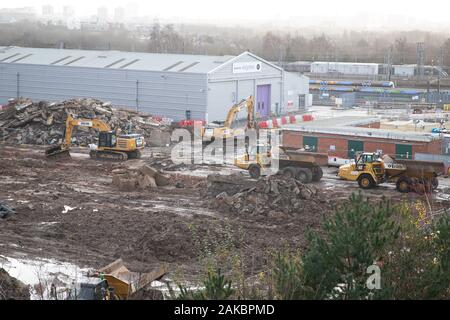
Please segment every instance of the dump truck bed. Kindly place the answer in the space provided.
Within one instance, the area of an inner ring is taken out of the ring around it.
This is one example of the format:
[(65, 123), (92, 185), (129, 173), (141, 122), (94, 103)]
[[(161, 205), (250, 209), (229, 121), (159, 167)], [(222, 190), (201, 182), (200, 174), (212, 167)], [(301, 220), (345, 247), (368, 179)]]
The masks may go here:
[(324, 153), (311, 152), (305, 151), (301, 151), (297, 149), (294, 149), (286, 147), (279, 147), (285, 153), (287, 157), (286, 159), (282, 158), (282, 156), (280, 153), (280, 160), (288, 160), (295, 162), (299, 162), (308, 163), (319, 166), (328, 166), (328, 155)]
[[(443, 162), (429, 161), (423, 161), (403, 159), (397, 159), (393, 156), (389, 156), (384, 162), (385, 169), (389, 176), (395, 176), (405, 174), (411, 177), (424, 177), (428, 178), (445, 174), (445, 166)], [(392, 162), (388, 159), (391, 158)]]

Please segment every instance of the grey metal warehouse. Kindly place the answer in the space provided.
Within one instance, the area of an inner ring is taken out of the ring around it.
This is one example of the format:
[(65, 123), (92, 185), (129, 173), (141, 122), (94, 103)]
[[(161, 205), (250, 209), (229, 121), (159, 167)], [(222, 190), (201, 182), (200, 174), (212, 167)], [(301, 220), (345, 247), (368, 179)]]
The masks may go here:
[(131, 108), (176, 120), (185, 119), (224, 120), (228, 110), (236, 102), (251, 95), (255, 97), (255, 111), (257, 116), (266, 117), (278, 112), (293, 111), (309, 103), (309, 81), (306, 77), (286, 72), (282, 69), (249, 52), (245, 52), (237, 56), (217, 56), (141, 53), (133, 52), (76, 50), (43, 48), (0, 47), (0, 104), (5, 104), (9, 99), (21, 96), (37, 100), (57, 101), (71, 98), (88, 97), (109, 101), (118, 106)]

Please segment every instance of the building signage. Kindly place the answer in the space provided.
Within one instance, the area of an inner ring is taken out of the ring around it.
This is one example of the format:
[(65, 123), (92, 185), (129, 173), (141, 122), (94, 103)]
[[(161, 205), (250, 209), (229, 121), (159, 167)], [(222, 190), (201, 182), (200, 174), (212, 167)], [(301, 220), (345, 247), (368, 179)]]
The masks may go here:
[(233, 63), (233, 73), (246, 73), (259, 72), (261, 71), (262, 63), (258, 61), (253, 61), (255, 62), (241, 62)]

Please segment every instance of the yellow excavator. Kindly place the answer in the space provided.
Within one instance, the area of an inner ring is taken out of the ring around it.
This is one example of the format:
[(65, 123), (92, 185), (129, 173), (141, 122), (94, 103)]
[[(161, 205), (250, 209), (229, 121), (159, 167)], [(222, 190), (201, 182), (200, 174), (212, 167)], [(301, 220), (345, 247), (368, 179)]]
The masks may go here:
[(118, 134), (111, 130), (110, 126), (101, 120), (95, 118), (91, 119), (79, 118), (74, 115), (69, 114), (66, 120), (66, 125), (64, 139), (61, 145), (55, 146), (46, 150), (46, 157), (60, 157), (69, 155), (73, 130), (76, 127), (82, 127), (93, 128), (99, 131), (98, 140), (98, 146), (90, 151), (90, 157), (94, 159), (102, 159), (119, 160), (136, 159), (141, 157), (141, 151), (144, 149), (145, 145), (144, 137), (139, 134)]
[[(245, 134), (245, 130), (250, 129), (256, 129), (256, 124), (254, 118), (254, 100), (253, 96), (249, 96), (247, 99), (243, 99), (238, 103), (234, 104), (230, 109), (224, 122), (223, 126), (214, 127), (210, 125), (200, 128), (200, 134), (202, 141), (206, 144), (210, 143), (218, 139), (223, 139), (223, 141), (230, 138), (234, 138), (236, 136)], [(239, 128), (233, 129), (232, 127), (233, 123), (236, 119), (238, 113), (245, 108), (247, 112), (247, 123), (245, 128)]]

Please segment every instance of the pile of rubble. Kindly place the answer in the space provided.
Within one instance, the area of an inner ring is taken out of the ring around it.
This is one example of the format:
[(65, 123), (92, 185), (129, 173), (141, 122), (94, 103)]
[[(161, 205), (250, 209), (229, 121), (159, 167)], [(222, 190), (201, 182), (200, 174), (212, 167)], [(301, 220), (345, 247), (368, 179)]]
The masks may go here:
[(271, 212), (282, 212), (286, 214), (296, 213), (308, 211), (315, 207), (315, 201), (321, 202), (318, 191), (314, 186), (304, 184), (294, 178), (286, 179), (279, 175), (274, 175), (262, 178), (256, 182), (249, 180), (230, 177), (213, 175), (208, 177), (208, 192), (210, 196), (214, 196), (219, 190), (224, 190), (215, 196), (214, 207), (228, 210), (236, 213), (245, 214), (268, 214)]
[[(139, 133), (144, 135), (149, 145), (164, 146), (170, 143), (170, 128), (157, 121), (149, 115), (134, 111), (114, 108), (110, 103), (94, 99), (74, 99), (60, 102), (48, 103), (43, 101), (35, 103), (27, 99), (17, 99), (9, 103), (9, 105), (0, 110), (0, 141), (19, 144), (53, 144), (60, 143), (64, 133), (67, 114), (73, 114), (83, 118), (97, 118), (107, 123), (113, 130), (120, 129), (124, 133)], [(74, 133), (72, 144), (85, 146), (96, 142), (96, 134), (95, 129), (82, 127), (78, 127)]]
[(164, 174), (150, 166), (146, 165), (136, 168), (132, 168), (127, 165), (119, 167), (112, 170), (113, 177), (112, 184), (117, 187), (122, 191), (127, 191), (142, 190), (154, 188), (162, 186), (166, 186), (170, 184), (170, 177)]

